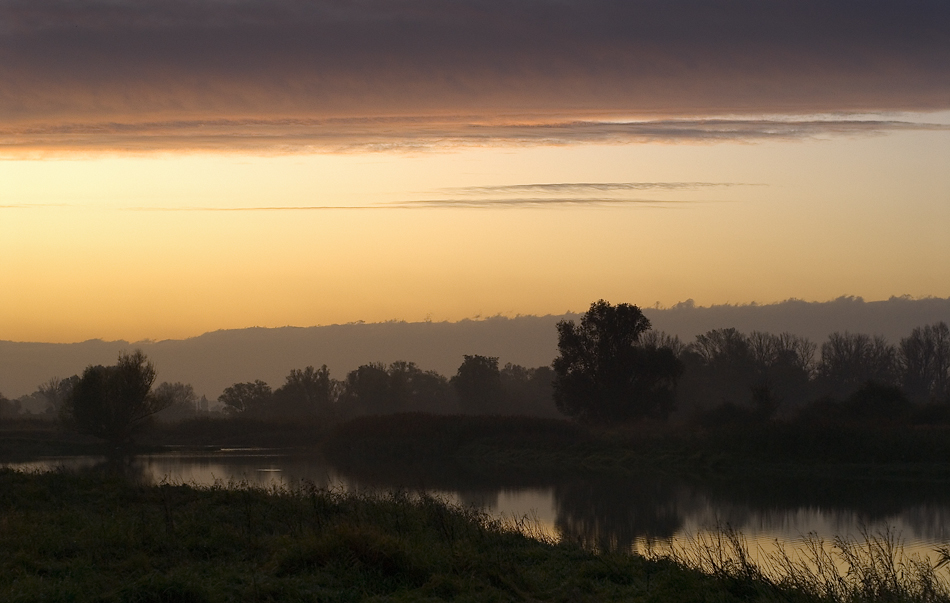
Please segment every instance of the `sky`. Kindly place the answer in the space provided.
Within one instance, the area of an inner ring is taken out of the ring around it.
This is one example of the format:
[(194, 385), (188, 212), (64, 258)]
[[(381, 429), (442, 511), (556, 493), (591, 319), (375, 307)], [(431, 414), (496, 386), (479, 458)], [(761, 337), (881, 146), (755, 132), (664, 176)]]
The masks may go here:
[(690, 298), (702, 305), (861, 296), (871, 301), (897, 295), (950, 297), (950, 6), (942, 0), (896, 2), (879, 0), (96, 0), (0, 1), (0, 340), (55, 342), (184, 338), (223, 328), (555, 314), (584, 310), (596, 299), (664, 307)]

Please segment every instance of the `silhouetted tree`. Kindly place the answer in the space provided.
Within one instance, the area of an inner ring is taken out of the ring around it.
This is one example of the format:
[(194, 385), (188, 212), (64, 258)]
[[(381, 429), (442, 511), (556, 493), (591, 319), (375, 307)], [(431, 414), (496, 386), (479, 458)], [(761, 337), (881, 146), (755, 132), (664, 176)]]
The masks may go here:
[(787, 333), (776, 335), (756, 331), (749, 335), (750, 350), (752, 354), (755, 376), (753, 386), (753, 400), (760, 410), (765, 410), (764, 405), (770, 405), (773, 411), (783, 405), (796, 407), (806, 402), (810, 392), (810, 380), (814, 370), (813, 362), (816, 345), (807, 339)]
[(901, 375), (901, 384), (911, 401), (920, 403), (931, 402), (950, 403), (950, 329), (946, 323), (940, 322), (933, 325), (915, 328), (909, 336), (901, 340), (899, 347), (899, 363)]
[(413, 407), (415, 389), (415, 376), (421, 372), (414, 363), (403, 361), (397, 361), (392, 363), (387, 371), (389, 395), (389, 403), (395, 412), (404, 412)]
[(557, 324), (559, 356), (554, 360), (556, 404), (562, 413), (583, 421), (601, 423), (627, 420), (651, 416), (666, 417), (673, 407), (676, 382), (684, 367), (670, 348), (643, 346), (639, 338), (651, 328), (650, 323), (637, 306), (628, 304), (611, 305), (603, 300), (593, 303), (578, 325), (571, 321), (562, 321)]
[(883, 337), (877, 336), (873, 338), (867, 335), (835, 332), (830, 335), (828, 340), (821, 346), (821, 357), (817, 370), (817, 378), (819, 387), (824, 394), (841, 399), (849, 396), (870, 381), (884, 385), (894, 385), (897, 381), (897, 355), (894, 346), (889, 345)]
[(684, 381), (698, 381), (698, 385), (684, 383), (686, 390), (698, 397), (692, 401), (694, 407), (703, 408), (726, 404), (741, 406), (750, 406), (755, 392), (761, 397), (763, 392), (757, 378), (755, 360), (749, 338), (734, 328), (712, 330), (697, 336), (695, 341), (688, 346), (689, 358), (687, 362), (689, 375)]
[(61, 408), (80, 378), (77, 374), (65, 379), (52, 378), (38, 387), (37, 392), (46, 400), (47, 406), (46, 413), (55, 416), (59, 416)]
[(405, 411), (415, 411), (444, 413), (456, 410), (456, 404), (452, 390), (447, 379), (435, 371), (422, 371), (413, 362), (397, 361), (390, 365), (388, 370), (392, 400), (392, 405)]
[(287, 377), (285, 384), (274, 392), (274, 413), (286, 416), (298, 416), (326, 414), (332, 410), (334, 385), (326, 365), (322, 365), (320, 369), (309, 366), (304, 369), (293, 369)]
[(449, 412), (456, 409), (451, 389), (446, 378), (433, 371), (423, 371), (412, 362), (396, 361), (387, 368), (381, 363), (364, 365), (348, 374), (342, 396), (344, 405), (359, 414), (385, 414), (401, 412)]
[(233, 415), (260, 416), (264, 414), (272, 402), (273, 394), (269, 385), (261, 380), (255, 380), (254, 382), (236, 383), (225, 389), (218, 399), (224, 406), (226, 412)]
[(155, 397), (151, 391), (156, 375), (155, 369), (142, 352), (138, 350), (130, 354), (121, 354), (115, 366), (88, 366), (62, 406), (62, 419), (78, 430), (109, 441), (112, 445), (123, 445), (131, 442), (134, 431), (145, 423), (150, 417), (164, 408), (168, 400)]
[(678, 358), (686, 349), (686, 345), (682, 342), (678, 336), (672, 336), (662, 331), (657, 331), (651, 329), (640, 336), (639, 344), (645, 347), (662, 348), (669, 348)]
[(14, 418), (18, 416), (22, 410), (19, 401), (12, 401), (8, 399), (0, 392), (0, 420), (5, 419)]
[(495, 414), (503, 411), (504, 405), (501, 382), (501, 376), (498, 366), (498, 358), (478, 355), (463, 355), (463, 362), (459, 367), (457, 373), (450, 381), (457, 394), (461, 408), (465, 412), (472, 413)]
[(378, 414), (396, 412), (390, 402), (389, 376), (383, 363), (371, 363), (359, 367), (347, 374), (344, 392), (344, 402), (347, 407), (359, 414)]

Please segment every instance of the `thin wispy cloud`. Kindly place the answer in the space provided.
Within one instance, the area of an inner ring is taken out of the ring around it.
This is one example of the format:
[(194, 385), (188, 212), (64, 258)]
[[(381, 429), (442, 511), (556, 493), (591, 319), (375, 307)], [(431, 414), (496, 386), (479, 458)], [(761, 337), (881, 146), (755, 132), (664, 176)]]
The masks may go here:
[[(39, 210), (57, 207), (69, 207), (75, 210), (111, 211), (141, 213), (220, 213), (366, 211), (416, 210), (431, 209), (483, 209), (583, 207), (648, 207), (677, 206), (711, 202), (705, 201), (674, 199), (658, 199), (574, 196), (563, 194), (589, 191), (636, 190), (654, 189), (681, 190), (684, 183), (586, 183), (582, 184), (521, 185), (476, 187), (457, 189), (464, 195), (458, 198), (412, 199), (390, 202), (361, 205), (284, 205), (262, 206), (98, 206), (38, 204), (22, 204), (0, 205), (0, 209), (34, 209)], [(558, 191), (558, 196), (538, 197), (495, 197), (498, 192), (523, 192), (539, 189), (545, 192)], [(650, 184), (650, 187), (638, 187), (637, 184)], [(624, 184), (635, 185), (620, 189)], [(464, 196), (465, 192), (470, 192), (472, 196)], [(487, 191), (487, 195), (476, 192)]]
[(563, 120), (550, 122), (516, 123), (501, 118), (489, 119), (417, 117), (413, 118), (306, 120), (224, 120), (133, 123), (64, 124), (18, 128), (0, 128), (0, 156), (93, 152), (149, 153), (158, 152), (245, 152), (271, 154), (301, 153), (396, 152), (416, 152), (471, 147), (600, 144), (752, 142), (772, 140), (804, 140), (835, 136), (870, 136), (902, 131), (950, 131), (950, 125), (896, 120), (853, 120), (731, 119), (620, 121)]
[(543, 208), (568, 207), (598, 207), (651, 206), (655, 207), (683, 205), (696, 202), (679, 200), (632, 199), (599, 198), (581, 197), (560, 197), (556, 198), (509, 198), (487, 199), (447, 199), (419, 200), (393, 203), (381, 207), (415, 209), (438, 208)]
[(578, 207), (671, 206), (697, 203), (697, 201), (646, 199), (626, 199), (582, 197), (526, 198), (511, 198), (471, 199), (473, 198), (411, 200), (356, 206), (329, 205), (309, 206), (199, 207), (173, 207), (147, 206), (118, 208), (122, 211), (147, 212), (278, 212), (412, 210), (426, 209), (535, 208)]
[(604, 192), (617, 192), (651, 190), (673, 191), (694, 190), (716, 187), (751, 186), (762, 186), (757, 184), (700, 182), (625, 182), (621, 183), (543, 183), (511, 185), (464, 187), (455, 187), (440, 189), (444, 191), (458, 194), (479, 195), (485, 195), (506, 194), (524, 192), (539, 192), (555, 194), (574, 193), (591, 191)]

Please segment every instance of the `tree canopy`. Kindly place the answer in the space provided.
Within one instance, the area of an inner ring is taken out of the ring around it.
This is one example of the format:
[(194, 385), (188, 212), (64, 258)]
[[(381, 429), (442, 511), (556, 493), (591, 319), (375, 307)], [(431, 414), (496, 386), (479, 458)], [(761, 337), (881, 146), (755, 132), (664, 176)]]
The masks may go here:
[(107, 440), (114, 445), (123, 445), (131, 442), (135, 430), (146, 422), (151, 416), (165, 408), (170, 402), (167, 398), (153, 395), (151, 390), (156, 377), (155, 367), (140, 350), (128, 354), (121, 354), (114, 366), (91, 365), (85, 369), (61, 408), (63, 419), (79, 431)]
[(456, 375), (452, 377), (451, 383), (458, 396), (461, 409), (465, 412), (472, 413), (497, 413), (504, 409), (501, 374), (498, 365), (498, 357), (492, 357), (477, 355), (463, 355), (463, 362), (459, 367)]
[(601, 423), (651, 417), (665, 417), (673, 409), (675, 385), (684, 367), (671, 348), (643, 343), (640, 338), (652, 327), (638, 306), (623, 303), (615, 306), (601, 300), (593, 303), (578, 325), (571, 321), (562, 321), (557, 324), (559, 357), (554, 360), (555, 381), (554, 390), (556, 404), (564, 414), (586, 422)]
[(224, 405), (225, 412), (234, 415), (256, 416), (265, 412), (273, 397), (273, 393), (269, 385), (260, 379), (253, 382), (236, 383), (226, 388), (217, 400)]

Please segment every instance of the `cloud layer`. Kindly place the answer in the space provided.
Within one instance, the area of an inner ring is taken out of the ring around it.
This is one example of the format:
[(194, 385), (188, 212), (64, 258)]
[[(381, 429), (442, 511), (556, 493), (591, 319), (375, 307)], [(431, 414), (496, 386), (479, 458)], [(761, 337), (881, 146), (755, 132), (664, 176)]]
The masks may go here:
[(201, 120), (134, 123), (104, 122), (0, 127), (0, 156), (78, 151), (135, 153), (170, 150), (183, 151), (245, 151), (259, 153), (414, 151), (474, 146), (514, 146), (641, 143), (648, 142), (721, 142), (810, 139), (835, 135), (876, 135), (894, 131), (948, 131), (950, 125), (903, 121), (859, 120), (721, 119), (686, 119), (631, 121), (591, 121), (564, 119), (559, 121), (510, 123), (505, 120), (423, 117), (410, 118), (235, 120)]
[[(4, 143), (34, 148), (108, 145), (148, 148), (183, 142), (194, 148), (308, 146), (407, 146), (447, 137), (474, 143), (481, 137), (530, 142), (587, 139), (708, 138), (737, 136), (734, 123), (721, 130), (707, 122), (659, 123), (659, 128), (590, 121), (592, 117), (653, 114), (658, 116), (940, 109), (950, 108), (950, 5), (943, 0), (590, 0), (156, 0), (9, 0), (0, 2), (0, 120), (5, 124)], [(770, 136), (749, 123), (743, 136)]]

